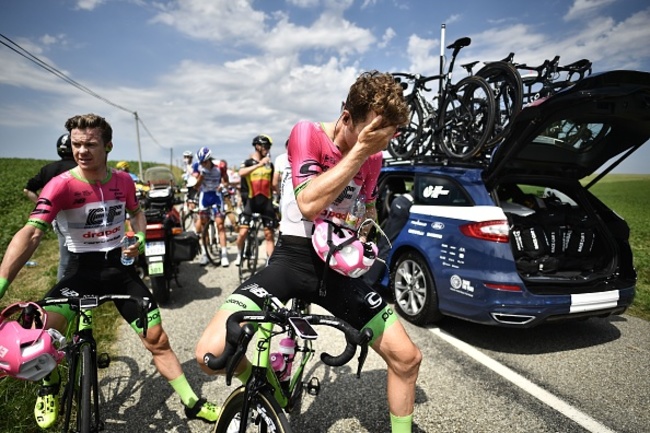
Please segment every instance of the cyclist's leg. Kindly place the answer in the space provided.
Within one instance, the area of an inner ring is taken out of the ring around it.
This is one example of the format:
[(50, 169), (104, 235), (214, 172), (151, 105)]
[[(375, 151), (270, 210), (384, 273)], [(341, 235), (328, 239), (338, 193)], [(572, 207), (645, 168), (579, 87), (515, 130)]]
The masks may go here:
[(420, 351), (411, 340), (394, 312), (378, 294), (362, 279), (351, 279), (331, 271), (327, 278), (327, 296), (313, 301), (359, 329), (367, 327), (373, 330), (372, 348), (383, 358), (387, 365), (387, 397), (393, 425), (393, 432), (405, 431), (410, 432), (411, 421), (414, 408), (415, 394), (415, 387), (422, 355)]
[(271, 256), (274, 250), (275, 245), (275, 241), (274, 234), (275, 230), (278, 226), (277, 214), (276, 213), (271, 199), (267, 199), (263, 209), (261, 213), (265, 218), (263, 218), (264, 232), (265, 237), (266, 249), (267, 258)]
[[(262, 308), (266, 294), (272, 294), (285, 303), (292, 293), (298, 292), (305, 279), (296, 277), (294, 268), (303, 265), (304, 254), (299, 253), (291, 255), (280, 245), (276, 250), (272, 260), (268, 266), (240, 285), (226, 300), (220, 307), (208, 324), (197, 344), (195, 353), (197, 361), (202, 369), (208, 374), (222, 374), (224, 371), (216, 372), (204, 365), (203, 360), (205, 353), (211, 353), (217, 356), (223, 352), (225, 346), (226, 332), (226, 321), (233, 312), (243, 310), (258, 311)], [(245, 381), (245, 375), (250, 364), (244, 359), (241, 364), (235, 369), (235, 373), (240, 380)], [(306, 279), (311, 279), (312, 272), (305, 272)]]
[(249, 226), (251, 218), (252, 212), (250, 206), (250, 201), (247, 199), (247, 203), (239, 217), (239, 232), (236, 241), (238, 252), (236, 263), (238, 266), (240, 265), (242, 250), (243, 252), (245, 240), (249, 230)]
[(145, 348), (152, 354), (153, 362), (158, 372), (167, 380), (178, 395), (185, 407), (185, 415), (191, 419), (200, 419), (207, 422), (217, 422), (219, 411), (216, 405), (209, 403), (204, 399), (198, 397), (185, 377), (179, 360), (172, 348), (167, 335), (163, 327), (159, 308), (148, 289), (134, 270), (130, 269), (125, 274), (124, 269), (116, 268), (103, 274), (109, 282), (106, 286), (123, 288), (124, 293), (132, 296), (149, 297), (151, 300), (148, 311), (148, 322), (149, 326), (146, 338), (142, 337), (137, 308), (132, 302), (122, 301), (115, 301), (116, 307), (122, 316), (138, 334)]
[[(59, 407), (59, 395), (61, 379), (61, 373), (58, 365), (52, 372), (41, 381), (41, 385), (37, 393), (37, 397), (34, 408), (34, 414), (37, 424), (43, 429), (48, 428), (55, 424), (58, 417)], [(69, 292), (78, 295), (84, 294), (82, 280), (77, 275), (77, 266), (71, 266), (68, 270), (66, 276), (47, 292), (44, 298), (58, 298), (68, 296)], [(54, 328), (65, 334), (69, 323), (74, 323), (75, 312), (71, 310), (69, 306), (64, 305), (58, 306), (48, 306), (43, 308), (47, 311), (47, 320), (45, 324), (45, 328)]]

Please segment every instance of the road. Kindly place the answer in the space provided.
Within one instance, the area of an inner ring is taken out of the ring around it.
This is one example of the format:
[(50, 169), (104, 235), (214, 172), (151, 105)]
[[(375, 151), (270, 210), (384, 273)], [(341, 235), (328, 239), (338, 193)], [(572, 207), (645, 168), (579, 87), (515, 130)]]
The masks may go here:
[[(625, 315), (618, 317), (544, 326), (527, 330), (486, 327), (452, 319), (427, 329), (405, 324), (410, 336), (421, 349), (424, 356), (417, 385), (414, 432), (560, 432), (565, 433), (650, 432), (650, 323)], [(130, 328), (121, 325), (119, 342), (111, 366), (103, 372), (101, 382), (106, 432), (209, 432), (211, 427), (201, 422), (186, 420), (179, 400), (152, 365), (150, 357)], [(390, 425), (385, 395), (386, 375), (383, 361), (372, 351), (360, 379), (354, 377), (355, 363), (336, 369), (326, 367), (318, 360), (310, 364), (305, 377), (319, 377), (322, 387), (319, 397), (305, 396), (300, 413), (291, 416), (293, 431), (313, 433), (365, 433), (390, 432)], [(194, 262), (182, 264), (179, 280), (183, 287), (173, 289), (172, 302), (162, 310), (163, 322), (190, 382), (200, 394), (217, 403), (223, 402), (231, 390), (222, 377), (209, 377), (200, 371), (194, 360), (194, 346), (206, 323), (238, 282), (236, 268), (200, 267)], [(315, 348), (341, 347), (341, 338), (333, 332), (323, 332)]]

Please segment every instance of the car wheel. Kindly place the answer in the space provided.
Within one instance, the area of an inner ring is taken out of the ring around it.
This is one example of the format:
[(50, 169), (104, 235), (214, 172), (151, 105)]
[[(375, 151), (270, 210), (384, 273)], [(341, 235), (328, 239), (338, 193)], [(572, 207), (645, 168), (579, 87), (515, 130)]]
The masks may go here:
[(391, 278), (392, 291), (395, 301), (395, 306), (400, 315), (416, 325), (423, 325), (440, 320), (442, 316), (438, 308), (438, 297), (431, 273), (425, 260), (416, 252), (406, 252), (399, 257), (392, 271)]

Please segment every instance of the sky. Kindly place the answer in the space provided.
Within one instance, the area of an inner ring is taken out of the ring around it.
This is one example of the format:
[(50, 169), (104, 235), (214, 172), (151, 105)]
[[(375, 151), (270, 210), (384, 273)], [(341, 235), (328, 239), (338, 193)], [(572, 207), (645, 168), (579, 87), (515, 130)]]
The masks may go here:
[[(208, 145), (215, 157), (237, 166), (252, 152), (251, 139), (261, 133), (273, 138), (272, 157), (281, 153), (292, 126), (300, 120), (335, 121), (349, 87), (361, 72), (371, 70), (436, 74), (440, 68), (441, 24), (446, 25), (445, 46), (466, 35), (473, 39), (470, 46), (462, 50), (456, 63), (497, 60), (515, 51), (515, 62), (536, 64), (560, 54), (560, 65), (586, 58), (592, 61), (594, 73), (615, 69), (650, 70), (650, 4), (643, 0), (184, 0), (3, 0), (0, 34), (102, 98), (91, 96), (0, 44), (0, 157), (57, 159), (55, 142), (64, 131), (65, 120), (74, 115), (92, 112), (104, 116), (114, 129), (112, 160), (138, 160), (180, 164), (183, 152)], [(650, 173), (650, 143), (615, 170), (624, 173)], [(465, 71), (457, 67), (453, 80), (463, 78)]]

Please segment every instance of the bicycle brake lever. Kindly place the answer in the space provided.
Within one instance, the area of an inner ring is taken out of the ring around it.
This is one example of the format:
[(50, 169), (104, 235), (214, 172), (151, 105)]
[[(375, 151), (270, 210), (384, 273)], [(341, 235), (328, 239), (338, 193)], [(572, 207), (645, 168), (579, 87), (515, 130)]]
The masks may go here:
[(248, 344), (256, 332), (254, 326), (248, 323), (242, 326), (242, 330), (237, 343), (237, 348), (231, 358), (227, 361), (226, 368), (226, 382), (227, 386), (231, 386), (232, 378), (235, 369), (245, 355), (247, 350)]
[(356, 375), (360, 379), (361, 372), (366, 360), (368, 353), (368, 342), (372, 339), (373, 333), (369, 328), (364, 328), (361, 332), (362, 336), (360, 344), (361, 348), (360, 349), (360, 354), (358, 360), (358, 367)]
[(148, 298), (144, 298), (138, 303), (139, 311), (139, 315), (142, 322), (142, 335), (146, 340), (148, 328), (148, 316), (146, 313), (148, 309), (149, 303)]

